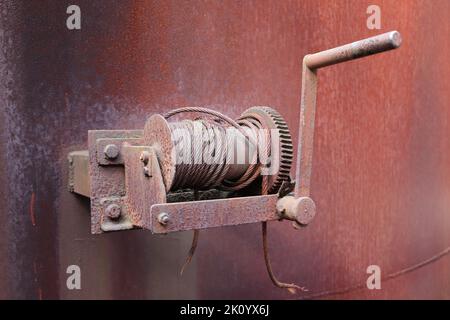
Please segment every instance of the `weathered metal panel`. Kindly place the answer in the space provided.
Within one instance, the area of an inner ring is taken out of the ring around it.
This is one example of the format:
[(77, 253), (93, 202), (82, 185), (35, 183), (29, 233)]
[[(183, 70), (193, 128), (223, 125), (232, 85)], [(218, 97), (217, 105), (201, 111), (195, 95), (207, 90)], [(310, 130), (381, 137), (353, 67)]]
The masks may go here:
[[(94, 236), (90, 234), (89, 202), (67, 192), (67, 155), (69, 151), (86, 149), (88, 129), (142, 129), (148, 115), (181, 106), (210, 106), (234, 118), (252, 105), (270, 105), (277, 108), (292, 128), (296, 129), (300, 102), (301, 60), (304, 55), (394, 29), (400, 31), (404, 41), (401, 49), (378, 56), (331, 67), (321, 71), (318, 93), (311, 189), (317, 208), (316, 219), (306, 228), (296, 231), (286, 222), (269, 224), (272, 265), (279, 277), (306, 286), (310, 294), (322, 297), (365, 298), (450, 298), (449, 256), (384, 282), (380, 291), (354, 290), (342, 295), (332, 295), (333, 291), (366, 283), (366, 266), (377, 263), (386, 275), (417, 264), (450, 246), (450, 146), (450, 58), (450, 2), (445, 0), (425, 1), (376, 1), (382, 10), (382, 30), (367, 30), (366, 23), (368, 1), (203, 1), (189, 2), (167, 1), (76, 1), (82, 11), (82, 30), (69, 32), (65, 25), (67, 3), (62, 1), (3, 1), (0, 11), (1, 126), (0, 184), (1, 218), (0, 233), (0, 297), (35, 298), (297, 298), (272, 286), (265, 271), (259, 224), (202, 231), (196, 255), (182, 278), (177, 274), (190, 244), (190, 234), (153, 236), (143, 231), (129, 231)], [(66, 290), (66, 267), (77, 263), (83, 271), (82, 290)]]

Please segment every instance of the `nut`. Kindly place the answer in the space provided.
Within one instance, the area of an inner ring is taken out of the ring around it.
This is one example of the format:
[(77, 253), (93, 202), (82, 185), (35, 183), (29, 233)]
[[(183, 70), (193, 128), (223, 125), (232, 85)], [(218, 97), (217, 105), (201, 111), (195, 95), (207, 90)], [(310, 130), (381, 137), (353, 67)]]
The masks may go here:
[(119, 218), (121, 215), (121, 207), (117, 204), (113, 204), (115, 203), (108, 205), (105, 211), (106, 214), (109, 218), (114, 220)]
[(163, 225), (165, 225), (169, 222), (170, 218), (168, 213), (163, 212), (158, 215), (158, 222)]
[(120, 151), (116, 144), (108, 144), (104, 149), (104, 154), (107, 159), (116, 159), (119, 155)]

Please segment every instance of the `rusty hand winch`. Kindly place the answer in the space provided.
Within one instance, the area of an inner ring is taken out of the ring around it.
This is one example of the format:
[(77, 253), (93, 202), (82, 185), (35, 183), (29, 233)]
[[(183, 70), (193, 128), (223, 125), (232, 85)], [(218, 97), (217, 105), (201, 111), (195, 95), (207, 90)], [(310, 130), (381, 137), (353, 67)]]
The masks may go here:
[[(289, 130), (283, 118), (273, 107), (252, 107), (235, 120), (211, 109), (192, 107), (179, 108), (162, 115), (154, 115), (147, 119), (144, 130), (90, 130), (88, 134), (88, 150), (70, 152), (69, 157), (69, 190), (91, 198), (91, 230), (93, 234), (138, 228), (147, 229), (156, 234), (259, 222), (263, 223), (264, 256), (271, 280), (278, 286), (292, 290), (301, 288), (293, 284), (280, 283), (274, 276), (270, 264), (267, 249), (267, 221), (280, 220), (291, 220), (296, 227), (308, 225), (316, 214), (315, 202), (310, 198), (310, 179), (311, 175), (317, 86), (317, 72), (319, 68), (389, 50), (399, 47), (401, 42), (400, 34), (395, 30), (381, 35), (310, 55), (304, 56), (295, 184), (290, 178), (294, 150)], [(198, 236), (197, 230), (187, 263), (194, 252)], [(180, 120), (173, 120), (174, 115), (189, 115)]]

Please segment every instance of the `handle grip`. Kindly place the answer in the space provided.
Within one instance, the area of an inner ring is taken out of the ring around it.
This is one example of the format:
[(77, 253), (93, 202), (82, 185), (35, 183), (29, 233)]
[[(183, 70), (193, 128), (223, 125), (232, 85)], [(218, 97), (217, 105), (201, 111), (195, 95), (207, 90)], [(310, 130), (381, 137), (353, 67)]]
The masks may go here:
[(343, 62), (356, 59), (390, 50), (398, 48), (401, 44), (402, 40), (399, 31), (392, 31), (383, 34), (365, 39), (341, 46), (305, 56), (305, 63), (309, 69), (317, 69)]

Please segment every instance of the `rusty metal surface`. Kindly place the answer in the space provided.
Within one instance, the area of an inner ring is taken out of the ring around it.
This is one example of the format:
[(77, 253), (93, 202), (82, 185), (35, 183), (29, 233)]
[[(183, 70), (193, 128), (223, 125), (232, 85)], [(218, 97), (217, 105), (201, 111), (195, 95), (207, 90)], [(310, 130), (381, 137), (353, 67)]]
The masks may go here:
[(174, 144), (170, 128), (168, 123), (164, 117), (160, 115), (154, 115), (146, 121), (144, 129), (144, 145), (152, 147), (156, 153), (159, 160), (164, 183), (167, 192), (169, 191), (175, 177), (176, 161), (175, 155), (173, 151), (175, 150)]
[[(152, 221), (152, 233), (167, 233), (177, 231), (208, 228), (224, 226), (233, 226), (243, 224), (275, 220), (279, 219), (276, 209), (276, 204), (278, 199), (278, 195), (269, 195), (267, 196), (261, 196), (247, 197), (201, 201), (197, 201), (181, 203), (156, 204), (151, 207), (150, 215), (146, 218)], [(165, 223), (159, 223), (159, 216), (164, 213), (168, 215), (168, 221)]]
[(101, 233), (106, 222), (106, 230), (118, 230), (131, 229), (133, 225), (128, 216), (124, 215), (119, 221), (110, 221), (105, 215), (106, 205), (104, 203), (106, 198), (116, 198), (120, 199), (126, 196), (126, 192), (125, 169), (123, 165), (118, 165), (118, 163), (123, 162), (124, 155), (120, 155), (116, 159), (110, 160), (104, 158), (104, 149), (108, 144), (115, 143), (122, 150), (124, 143), (133, 144), (142, 144), (142, 130), (89, 130), (88, 135), (89, 165), (90, 188), (91, 192), (91, 229), (92, 233), (97, 234)]
[[(134, 225), (140, 227), (152, 230), (152, 221), (146, 217), (151, 213), (151, 205), (166, 202), (166, 192), (159, 164), (155, 153), (152, 147), (136, 146), (127, 146), (125, 149), (125, 160), (126, 200), (130, 217)], [(148, 153), (148, 161), (143, 162), (140, 157), (144, 151)], [(146, 171), (142, 170), (147, 167)]]
[[(67, 152), (87, 148), (87, 129), (142, 129), (148, 115), (187, 105), (209, 106), (235, 118), (252, 105), (270, 105), (277, 108), (293, 129), (297, 127), (302, 58), (305, 54), (378, 34), (365, 28), (367, 1), (268, 1), (224, 2), (78, 1), (83, 13), (82, 31), (65, 30), (66, 4), (62, 1), (3, 1), (2, 5), (0, 27), (1, 108), (1, 187), (0, 297), (32, 298), (296, 298), (271, 286), (264, 269), (259, 226), (249, 225), (204, 231), (192, 263), (181, 279), (178, 272), (190, 244), (190, 234), (160, 237), (139, 231), (90, 236), (89, 203), (67, 192)], [(289, 222), (269, 223), (271, 255), (273, 269), (283, 271), (282, 277), (305, 285), (313, 293), (328, 292), (367, 281), (366, 267), (377, 263), (386, 274), (411, 266), (441, 251), (450, 244), (450, 189), (450, 153), (448, 145), (450, 110), (449, 20), (450, 4), (447, 0), (411, 1), (379, 0), (382, 11), (382, 32), (394, 29), (400, 31), (405, 42), (400, 50), (323, 70), (318, 91), (311, 195), (315, 200), (318, 214), (311, 225), (299, 231), (292, 229)], [(447, 256), (431, 264), (386, 282), (380, 291), (354, 290), (343, 295), (324, 294), (320, 298), (450, 298), (450, 260)], [(84, 277), (81, 291), (65, 289), (66, 267), (71, 264), (80, 264)], [(274, 250), (281, 242), (284, 250)]]

